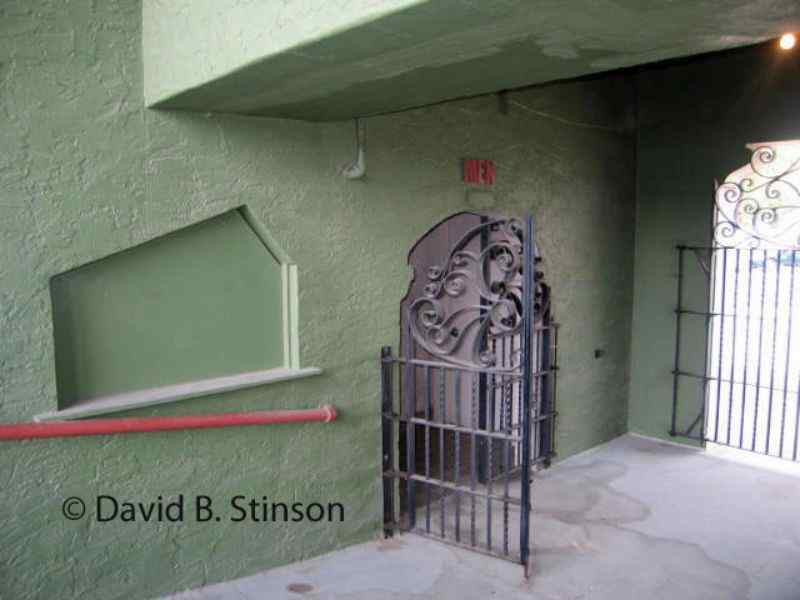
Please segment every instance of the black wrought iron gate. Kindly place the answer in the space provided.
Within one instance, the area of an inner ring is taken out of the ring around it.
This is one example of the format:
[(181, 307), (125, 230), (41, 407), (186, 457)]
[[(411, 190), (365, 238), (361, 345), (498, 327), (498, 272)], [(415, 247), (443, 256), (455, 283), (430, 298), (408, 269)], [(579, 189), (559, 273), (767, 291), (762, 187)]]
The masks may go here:
[[(549, 290), (535, 264), (539, 261), (533, 242), (533, 221), (461, 212), (433, 228), (410, 252), (409, 262), (416, 256), (416, 274), (402, 307), (402, 351), (397, 357), (388, 346), (381, 351), (383, 438), (384, 517), (387, 536), (396, 530), (413, 532), (519, 563), (527, 568), (530, 555), (531, 469), (548, 465), (553, 454), (555, 414), (556, 327), (551, 318)], [(445, 238), (447, 249), (431, 244), (427, 249), (422, 242)]]
[(800, 266), (800, 139), (747, 145), (752, 152), (750, 163), (732, 172), (716, 190), (713, 244), (709, 246), (677, 246), (678, 282), (671, 434), (793, 461), (800, 460)]
[[(800, 308), (800, 250), (678, 246), (678, 295), (671, 434), (775, 457), (797, 461), (800, 457)], [(698, 285), (698, 275), (707, 279)]]

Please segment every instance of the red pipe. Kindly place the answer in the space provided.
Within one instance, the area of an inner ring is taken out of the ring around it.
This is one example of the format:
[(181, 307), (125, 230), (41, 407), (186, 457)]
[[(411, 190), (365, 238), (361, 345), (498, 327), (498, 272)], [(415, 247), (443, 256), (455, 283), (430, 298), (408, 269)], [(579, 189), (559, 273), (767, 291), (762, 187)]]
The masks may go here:
[(236, 426), (278, 424), (308, 422), (331, 422), (336, 420), (337, 414), (334, 406), (326, 405), (318, 409), (259, 411), (243, 413), (223, 413), (193, 416), (174, 416), (131, 418), (101, 419), (78, 421), (67, 421), (44, 423), (25, 423), (0, 425), (0, 440), (19, 440), (24, 439), (102, 435), (124, 433), (216, 428)]

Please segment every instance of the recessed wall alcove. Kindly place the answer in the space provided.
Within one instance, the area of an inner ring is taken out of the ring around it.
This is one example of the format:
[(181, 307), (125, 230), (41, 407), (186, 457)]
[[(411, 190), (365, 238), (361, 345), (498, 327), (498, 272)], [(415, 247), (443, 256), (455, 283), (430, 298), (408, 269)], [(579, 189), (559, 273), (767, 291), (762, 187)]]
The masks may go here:
[(316, 369), (299, 369), (296, 347), (296, 277), (294, 268), (244, 206), (134, 247), (52, 277), (50, 284), (53, 313), (58, 410), (38, 416), (39, 420), (88, 416), (247, 387), (320, 372)]

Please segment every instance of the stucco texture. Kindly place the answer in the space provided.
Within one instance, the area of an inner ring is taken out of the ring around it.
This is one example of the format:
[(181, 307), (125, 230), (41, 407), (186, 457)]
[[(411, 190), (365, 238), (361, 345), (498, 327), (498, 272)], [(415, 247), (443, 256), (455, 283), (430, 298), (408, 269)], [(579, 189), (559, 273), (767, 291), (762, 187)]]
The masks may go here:
[[(637, 229), (629, 424), (630, 431), (669, 439), (672, 398), (672, 374), (675, 343), (675, 314), (677, 287), (677, 244), (709, 245), (715, 180), (722, 181), (731, 172), (749, 162), (751, 154), (744, 146), (752, 142), (776, 141), (800, 138), (797, 109), (800, 98), (800, 54), (781, 52), (774, 43), (643, 71), (637, 77), (639, 115)], [(702, 374), (705, 368), (704, 320), (687, 316), (683, 332), (681, 369)], [(688, 309), (707, 310), (707, 287), (693, 256), (687, 253), (684, 301)], [(685, 429), (702, 410), (700, 389), (693, 381), (681, 379), (678, 426)]]
[(337, 34), (342, 31), (427, 1), (421, 0), (286, 0), (279, 2), (267, 0), (143, 0), (143, 21), (146, 25), (143, 47), (144, 57), (144, 92), (147, 103), (152, 103), (224, 75), (267, 56), (284, 52), (297, 53), (299, 46)]
[[(622, 77), (510, 93), (504, 115), (493, 96), (368, 119), (368, 175), (363, 181), (346, 181), (339, 170), (354, 157), (353, 123), (314, 124), (270, 119), (147, 110), (143, 100), (139, 2), (120, 1), (14, 1), (0, 6), (0, 334), (0, 422), (17, 422), (57, 407), (49, 279), (56, 274), (245, 204), (299, 267), (300, 363), (324, 369), (322, 376), (138, 411), (137, 415), (193, 414), (336, 404), (341, 418), (333, 425), (312, 424), (2, 443), (0, 454), (0, 595), (4, 598), (145, 598), (236, 577), (380, 535), (380, 488), (379, 350), (398, 341), (398, 306), (408, 282), (406, 251), (433, 224), (459, 210), (484, 207), (515, 214), (531, 208), (561, 330), (557, 451), (564, 457), (609, 439), (625, 430), (632, 278), (634, 163), (630, 81)], [(60, 511), (64, 497), (107, 494), (138, 501), (179, 494), (224, 497), (241, 494), (287, 501), (339, 501), (347, 513), (342, 524), (137, 523), (66, 521)], [(460, 180), (460, 158), (484, 157), (496, 160), (498, 183), (492, 196), (470, 201)], [(594, 348), (607, 350), (595, 360)]]

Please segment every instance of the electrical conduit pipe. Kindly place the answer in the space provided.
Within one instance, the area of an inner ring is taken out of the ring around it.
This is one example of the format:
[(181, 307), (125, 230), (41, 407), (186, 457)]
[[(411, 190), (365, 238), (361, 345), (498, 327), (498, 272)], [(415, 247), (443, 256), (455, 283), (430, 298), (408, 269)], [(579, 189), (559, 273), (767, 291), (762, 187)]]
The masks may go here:
[(191, 416), (175, 416), (103, 419), (41, 423), (0, 424), (0, 440), (13, 440), (119, 434), (126, 433), (218, 428), (236, 426), (318, 422), (330, 423), (336, 420), (337, 416), (335, 408), (329, 404), (316, 409), (261, 411), (238, 413), (225, 413)]

